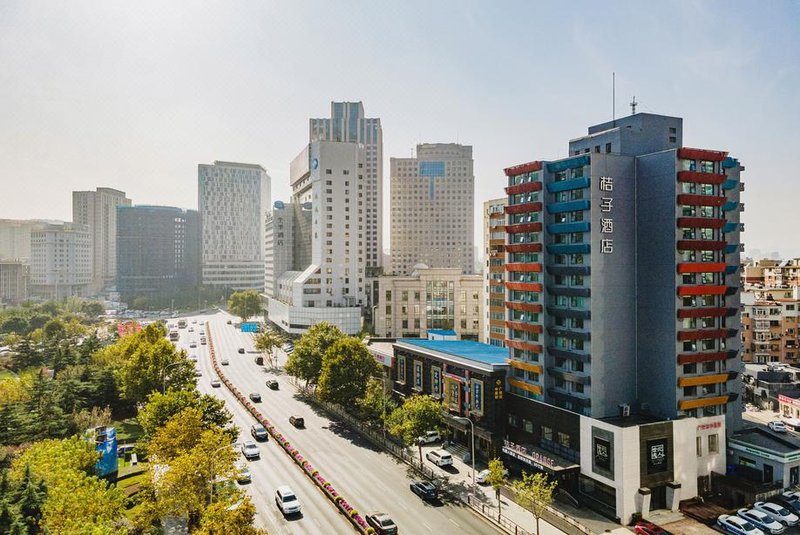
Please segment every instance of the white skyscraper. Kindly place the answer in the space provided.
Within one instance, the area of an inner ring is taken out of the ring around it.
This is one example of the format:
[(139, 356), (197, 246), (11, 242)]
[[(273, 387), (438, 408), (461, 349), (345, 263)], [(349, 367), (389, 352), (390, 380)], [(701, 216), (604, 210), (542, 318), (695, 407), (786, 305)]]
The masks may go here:
[(250, 289), (261, 291), (264, 285), (264, 238), (265, 212), (270, 209), (270, 178), (261, 165), (216, 161), (212, 165), (198, 164), (198, 194), (202, 241), (202, 284), (227, 287), (235, 290)]
[(433, 268), (461, 268), (464, 274), (474, 274), (474, 183), (472, 147), (458, 144), (419, 144), (416, 158), (391, 158), (390, 186), (391, 190), (391, 241), (392, 273), (399, 275), (409, 275), (418, 263)]
[(32, 231), (31, 238), (30, 288), (32, 294), (50, 299), (58, 299), (68, 296), (85, 296), (89, 294), (92, 281), (93, 265), (93, 237), (87, 226), (70, 223), (48, 225), (45, 229)]

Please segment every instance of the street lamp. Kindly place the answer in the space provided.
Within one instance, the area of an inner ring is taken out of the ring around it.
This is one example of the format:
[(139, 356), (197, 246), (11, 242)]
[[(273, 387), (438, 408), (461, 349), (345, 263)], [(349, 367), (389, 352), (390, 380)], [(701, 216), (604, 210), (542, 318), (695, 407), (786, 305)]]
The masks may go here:
[(181, 361), (176, 361), (164, 367), (162, 371), (163, 380), (162, 389), (162, 394), (166, 393), (165, 392), (166, 382), (167, 377), (166, 372), (170, 367), (177, 365), (181, 363)]
[(210, 480), (210, 485), (211, 489), (210, 496), (210, 503), (213, 503), (213, 498), (214, 486), (213, 488), (214, 480), (214, 454), (226, 448), (230, 447), (230, 445), (224, 445), (212, 452), (210, 456), (211, 469)]
[(455, 416), (450, 416), (455, 420), (463, 423), (466, 422), (470, 424), (471, 430), (472, 452), (471, 456), (472, 468), (472, 481), (473, 487), (475, 484), (475, 445), (474, 424), (471, 419), (465, 417)]

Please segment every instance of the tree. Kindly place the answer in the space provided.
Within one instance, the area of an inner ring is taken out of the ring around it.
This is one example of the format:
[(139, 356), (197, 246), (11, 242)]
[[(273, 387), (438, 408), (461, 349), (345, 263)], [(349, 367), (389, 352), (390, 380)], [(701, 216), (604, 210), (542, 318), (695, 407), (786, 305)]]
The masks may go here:
[(354, 404), (357, 399), (363, 397), (369, 379), (380, 374), (380, 366), (361, 341), (354, 338), (346, 337), (335, 342), (326, 352), (323, 357), (322, 369), (319, 380), (318, 391), (319, 397), (324, 400), (346, 406)]
[(306, 386), (310, 383), (314, 385), (318, 382), (322, 368), (323, 354), (337, 341), (346, 335), (334, 325), (326, 322), (321, 322), (312, 326), (301, 337), (295, 345), (294, 351), (290, 354), (285, 367), (286, 372), (298, 378), (305, 380)]
[[(208, 395), (201, 395), (197, 390), (169, 390), (165, 393), (155, 392), (150, 395), (145, 406), (140, 410), (137, 419), (143, 430), (144, 434), (147, 438), (154, 436), (158, 429), (164, 426), (170, 418), (188, 408), (195, 408), (201, 412), (204, 428), (210, 428), (214, 427), (225, 428), (231, 421), (232, 417), (225, 407), (224, 401)], [(226, 433), (232, 434), (237, 432), (235, 427), (226, 430)], [(230, 438), (235, 439), (235, 435)]]
[(45, 339), (50, 340), (58, 340), (64, 337), (66, 333), (66, 328), (64, 322), (59, 318), (55, 318), (50, 320), (45, 324), (43, 328), (43, 332)]
[(539, 526), (539, 520), (544, 512), (552, 503), (554, 498), (553, 494), (557, 484), (557, 481), (549, 481), (546, 475), (542, 473), (531, 474), (524, 472), (522, 480), (515, 481), (512, 486), (516, 495), (516, 500), (519, 505), (530, 510), (536, 519), (536, 531), (537, 535), (540, 533)]
[(32, 477), (43, 480), (50, 487), (63, 471), (74, 471), (86, 473), (93, 473), (95, 464), (99, 458), (99, 453), (95, 451), (93, 444), (77, 436), (73, 436), (64, 440), (46, 439), (35, 443), (13, 461), (10, 474), (12, 480), (21, 480), (28, 472)]
[(501, 459), (497, 458), (489, 460), (488, 470), (488, 474), (485, 481), (495, 490), (498, 503), (498, 511), (501, 512), (501, 507), (502, 503), (500, 495), (500, 491), (506, 480), (506, 470)]
[(69, 470), (63, 472), (54, 484), (48, 486), (48, 494), (43, 506), (43, 515), (42, 526), (51, 533), (112, 533), (112, 529), (123, 515), (125, 498), (121, 490), (114, 487), (109, 487), (105, 481), (78, 471)]
[(421, 465), (423, 461), (421, 442), (417, 439), (427, 431), (440, 429), (442, 422), (442, 404), (427, 395), (413, 395), (405, 400), (403, 404), (391, 413), (387, 422), (390, 432), (395, 435), (401, 437), (406, 444), (412, 444), (416, 442), (419, 449), (420, 461)]
[(228, 308), (230, 312), (240, 317), (243, 322), (252, 316), (256, 315), (262, 310), (261, 299), (257, 291), (253, 290), (246, 290), (233, 293), (228, 300)]
[(197, 534), (204, 535), (222, 535), (230, 533), (238, 535), (253, 535), (266, 534), (263, 530), (256, 528), (252, 525), (256, 510), (249, 497), (245, 496), (243, 500), (232, 505), (222, 502), (216, 502), (208, 506), (204, 511)]
[(95, 406), (90, 409), (83, 409), (72, 414), (72, 420), (76, 429), (80, 432), (94, 427), (110, 425), (112, 418), (112, 410), (107, 406), (103, 408)]
[(150, 439), (147, 447), (148, 455), (155, 459), (160, 463), (168, 463), (173, 459), (190, 450), (199, 442), (203, 429), (202, 413), (199, 409), (191, 407), (185, 409), (171, 417), (163, 426), (157, 429), (155, 433)]
[(255, 336), (255, 349), (267, 355), (268, 361), (271, 367), (275, 367), (276, 363), (274, 359), (274, 350), (281, 347), (284, 342), (283, 337), (278, 332), (273, 329), (267, 328)]
[(363, 397), (357, 401), (358, 405), (366, 414), (369, 418), (380, 421), (386, 420), (391, 413), (398, 407), (398, 402), (385, 390), (383, 379), (376, 377), (371, 377), (368, 381)]

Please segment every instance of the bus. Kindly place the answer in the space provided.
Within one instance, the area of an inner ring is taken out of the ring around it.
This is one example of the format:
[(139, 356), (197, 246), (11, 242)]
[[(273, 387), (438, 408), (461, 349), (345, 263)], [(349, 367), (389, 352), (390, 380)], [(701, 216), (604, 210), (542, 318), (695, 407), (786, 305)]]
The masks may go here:
[(187, 327), (187, 322), (185, 319), (182, 319), (178, 320), (178, 327), (179, 329), (183, 329)]

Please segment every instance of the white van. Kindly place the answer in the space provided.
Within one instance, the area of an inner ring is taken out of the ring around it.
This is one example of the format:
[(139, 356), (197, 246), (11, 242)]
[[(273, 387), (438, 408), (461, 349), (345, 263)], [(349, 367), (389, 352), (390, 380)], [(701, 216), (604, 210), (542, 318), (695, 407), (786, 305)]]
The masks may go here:
[(427, 459), (435, 464), (440, 467), (447, 466), (451, 466), (453, 462), (451, 454), (444, 450), (440, 449), (431, 451), (426, 454)]

